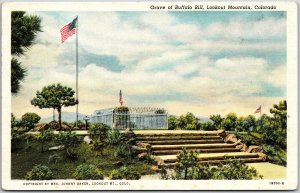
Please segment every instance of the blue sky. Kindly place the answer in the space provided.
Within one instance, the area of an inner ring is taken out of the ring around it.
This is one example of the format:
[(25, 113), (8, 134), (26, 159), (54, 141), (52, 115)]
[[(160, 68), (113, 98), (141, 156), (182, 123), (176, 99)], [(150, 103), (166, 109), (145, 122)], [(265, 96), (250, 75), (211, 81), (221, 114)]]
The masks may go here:
[[(126, 106), (150, 106), (166, 108), (169, 113), (179, 115), (187, 112), (207, 116), (211, 114), (218, 114), (225, 115), (230, 112), (235, 112), (241, 115), (252, 114), (260, 104), (266, 113), (273, 104), (286, 98), (286, 12), (224, 11), (213, 12), (181, 11), (172, 12), (30, 12), (42, 17), (43, 32), (39, 33), (36, 42), (21, 60), (28, 68), (29, 74), (24, 83), (21, 93), (12, 99), (13, 107), (13, 112), (19, 116), (28, 111), (36, 112), (44, 116), (51, 114), (51, 110), (41, 110), (30, 105), (30, 101), (35, 95), (36, 90), (40, 90), (45, 85), (60, 82), (75, 89), (75, 36), (70, 37), (64, 44), (60, 43), (59, 29), (71, 21), (77, 14), (79, 17), (79, 50), (80, 80), (79, 85), (80, 113), (91, 114), (98, 109), (118, 106), (118, 91), (122, 89)], [(64, 109), (66, 111), (76, 111), (73, 107)]]

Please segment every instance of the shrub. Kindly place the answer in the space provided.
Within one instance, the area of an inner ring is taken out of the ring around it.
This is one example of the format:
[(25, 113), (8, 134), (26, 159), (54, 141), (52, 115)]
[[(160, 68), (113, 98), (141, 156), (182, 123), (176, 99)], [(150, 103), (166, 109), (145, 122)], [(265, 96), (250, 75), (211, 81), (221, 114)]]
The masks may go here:
[(84, 164), (77, 166), (76, 170), (73, 174), (73, 178), (74, 176), (76, 180), (103, 180), (103, 175), (102, 173), (95, 165), (91, 164)]
[(58, 154), (52, 154), (54, 155), (50, 155), (48, 159), (49, 164), (50, 163), (54, 163), (55, 164), (59, 162), (60, 161), (62, 161), (61, 155), (60, 157)]
[(120, 131), (117, 129), (110, 129), (108, 132), (108, 136), (107, 138), (108, 144), (112, 145), (116, 145), (120, 143), (122, 139), (122, 135)]
[(174, 130), (178, 127), (178, 123), (179, 123), (177, 118), (175, 116), (171, 115), (168, 117), (168, 129), (170, 130)]
[(38, 140), (41, 144), (41, 150), (43, 153), (44, 149), (44, 146), (45, 142), (48, 142), (54, 139), (54, 134), (52, 130), (44, 130), (39, 134), (38, 139)]
[(272, 163), (281, 165), (286, 166), (287, 161), (286, 160), (286, 152), (282, 150), (280, 152), (280, 149), (277, 149), (269, 145), (263, 145), (264, 152), (266, 153), (268, 157), (268, 161)]
[(105, 143), (100, 141), (99, 139), (95, 139), (97, 140), (93, 141), (93, 150), (99, 151), (100, 149), (100, 154), (102, 155), (103, 154), (103, 150), (105, 146)]
[(211, 131), (216, 130), (216, 126), (212, 123), (207, 121), (208, 122), (204, 122), (200, 124), (200, 126), (201, 130)]
[(22, 149), (24, 145), (24, 139), (25, 135), (23, 131), (22, 133), (18, 128), (14, 127), (15, 128), (11, 128), (11, 150), (14, 151), (19, 150), (17, 149)]
[(118, 146), (114, 154), (116, 158), (117, 157), (123, 157), (132, 159), (132, 158), (136, 157), (137, 152), (133, 149), (131, 145), (126, 144), (122, 144)]
[(114, 170), (111, 172), (110, 179), (115, 180), (120, 180), (124, 179), (129, 180), (139, 180), (141, 176), (137, 171), (133, 171), (132, 168), (129, 168), (125, 166), (122, 166), (121, 168)]
[(56, 139), (58, 144), (64, 146), (64, 152), (65, 157), (70, 159), (70, 160), (74, 161), (78, 158), (77, 151), (78, 146), (81, 144), (81, 140), (80, 139), (76, 134), (75, 132), (67, 131), (65, 132), (60, 132)]
[(194, 171), (196, 168), (198, 159), (197, 157), (198, 153), (193, 151), (189, 151), (189, 152), (184, 148), (179, 154), (177, 157), (178, 160), (176, 164), (177, 164), (176, 171), (176, 177), (179, 179), (185, 179), (183, 180), (189, 179), (193, 179), (191, 175)]
[(155, 114), (165, 114), (166, 112), (166, 110), (164, 109), (157, 109), (155, 112)]
[(89, 132), (91, 136), (91, 138), (96, 139), (98, 139), (102, 142), (107, 138), (108, 132), (111, 128), (107, 125), (102, 123), (94, 123), (96, 124), (91, 124), (89, 128)]
[(28, 130), (33, 129), (38, 122), (40, 121), (41, 117), (35, 113), (25, 113), (21, 118), (20, 125)]
[(224, 163), (219, 164), (213, 172), (212, 177), (212, 179), (221, 180), (249, 180), (254, 178), (258, 178), (258, 177), (262, 178), (262, 176), (258, 176), (258, 174), (256, 170), (252, 167), (250, 167), (239, 160), (231, 159), (226, 159)]
[(41, 165), (39, 164), (40, 165), (35, 165), (31, 171), (27, 172), (26, 176), (25, 177), (26, 180), (49, 180), (53, 178), (53, 174), (51, 170), (46, 166)]

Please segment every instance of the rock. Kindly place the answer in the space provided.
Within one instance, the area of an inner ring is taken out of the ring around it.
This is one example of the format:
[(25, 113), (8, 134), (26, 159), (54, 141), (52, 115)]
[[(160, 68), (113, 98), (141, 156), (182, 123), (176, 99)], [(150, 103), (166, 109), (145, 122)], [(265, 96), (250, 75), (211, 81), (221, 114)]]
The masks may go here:
[(252, 153), (263, 153), (264, 151), (262, 147), (260, 146), (256, 146), (252, 145), (248, 147), (250, 148), (247, 149), (247, 152)]
[(137, 143), (137, 147), (138, 146), (142, 148), (149, 149), (150, 148), (151, 150), (151, 145), (148, 143)]
[(138, 154), (137, 156), (139, 160), (143, 160), (147, 158), (146, 157), (149, 155), (145, 152)]
[(41, 131), (39, 132), (49, 129), (50, 125), (49, 127), (49, 124), (43, 123), (36, 125), (34, 129), (32, 130), (35, 131)]
[(224, 142), (227, 143), (236, 143), (238, 140), (235, 134), (229, 134), (224, 138)]
[(48, 150), (50, 151), (61, 150), (64, 148), (64, 145), (60, 145), (58, 146), (50, 147)]
[(120, 161), (117, 161), (112, 164), (115, 166), (120, 167), (124, 165), (124, 163)]
[(161, 171), (160, 170), (157, 165), (153, 165), (152, 167), (151, 165), (151, 170), (157, 172)]
[(226, 137), (226, 133), (224, 129), (221, 129), (217, 130), (218, 135), (222, 138), (224, 139)]
[(267, 159), (267, 155), (263, 153), (258, 153), (258, 155), (261, 159), (262, 158), (263, 161), (266, 161)]
[(161, 158), (157, 156), (154, 156), (154, 158), (156, 162), (157, 166), (164, 165), (164, 160)]
[(235, 147), (239, 149), (242, 150), (240, 151), (246, 152), (248, 148), (246, 144), (241, 143)]
[(88, 135), (84, 137), (83, 141), (87, 144), (91, 144), (92, 142), (92, 140)]
[(136, 143), (136, 136), (133, 131), (129, 128), (127, 128), (122, 135), (122, 138), (127, 144), (131, 145), (135, 145)]

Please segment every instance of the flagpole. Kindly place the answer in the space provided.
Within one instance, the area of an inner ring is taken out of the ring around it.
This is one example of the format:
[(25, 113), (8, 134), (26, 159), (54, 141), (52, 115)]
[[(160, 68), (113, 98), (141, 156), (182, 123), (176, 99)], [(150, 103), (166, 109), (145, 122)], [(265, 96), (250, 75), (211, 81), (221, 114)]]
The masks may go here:
[(76, 30), (76, 102), (77, 100), (76, 109), (76, 127), (78, 127), (78, 107), (79, 103), (78, 96), (78, 30), (79, 32), (78, 27), (79, 29), (78, 21), (79, 19), (77, 15), (77, 20), (76, 25), (77, 23)]
[(262, 115), (261, 114), (262, 110), (262, 106), (260, 106), (261, 110), (260, 108), (260, 117), (261, 127), (262, 129)]

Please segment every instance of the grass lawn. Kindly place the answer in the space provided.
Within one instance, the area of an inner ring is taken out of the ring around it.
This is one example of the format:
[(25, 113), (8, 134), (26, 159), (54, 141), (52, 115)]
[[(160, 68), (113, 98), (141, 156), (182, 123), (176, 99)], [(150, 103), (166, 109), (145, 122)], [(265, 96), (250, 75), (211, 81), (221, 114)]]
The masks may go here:
[[(56, 163), (49, 163), (49, 155), (57, 154), (63, 157), (63, 151), (49, 151), (41, 152), (41, 145), (36, 141), (30, 141), (28, 145), (24, 143), (24, 148), (12, 152), (11, 167), (12, 167), (11, 171), (12, 179), (25, 179), (24, 177), (28, 171), (30, 171), (34, 165), (39, 164), (45, 165), (49, 167), (52, 171), (54, 175), (54, 179), (75, 179), (72, 176), (77, 166), (84, 163), (93, 164), (99, 168), (105, 176), (109, 176), (112, 170), (121, 167), (114, 163), (120, 161), (126, 166), (132, 168), (132, 170), (137, 171), (142, 175), (146, 175), (155, 173), (151, 169), (151, 165), (146, 162), (142, 161), (132, 160), (128, 158), (124, 158), (116, 157), (114, 153), (117, 147), (115, 146), (108, 146), (103, 149), (103, 155), (99, 152), (92, 150), (92, 146), (82, 143), (79, 149), (79, 158), (75, 161), (64, 159)], [(49, 143), (45, 145), (45, 149), (55, 144), (49, 144)]]

